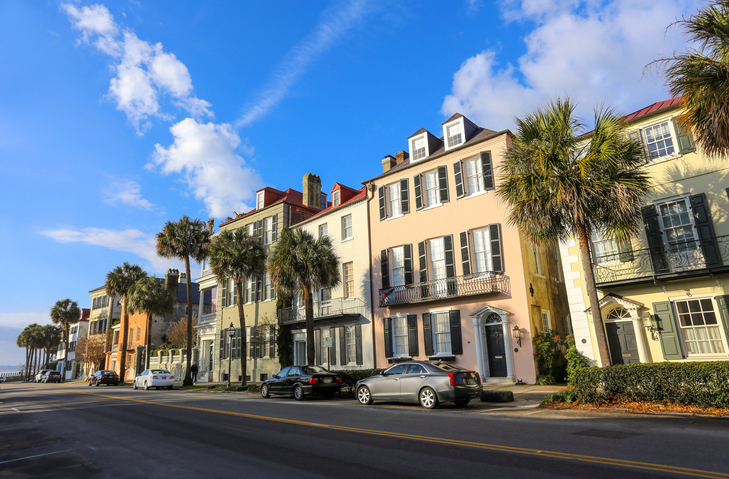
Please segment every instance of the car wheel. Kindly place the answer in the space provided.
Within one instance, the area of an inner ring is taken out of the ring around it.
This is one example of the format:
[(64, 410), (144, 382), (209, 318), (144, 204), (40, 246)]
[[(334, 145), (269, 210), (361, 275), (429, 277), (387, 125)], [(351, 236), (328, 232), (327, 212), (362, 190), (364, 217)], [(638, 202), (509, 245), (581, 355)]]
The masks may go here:
[(95, 383), (96, 388), (97, 387), (100, 386), (100, 383), (98, 379), (97, 379)]
[(304, 399), (304, 395), (303, 388), (301, 385), (296, 385), (294, 389), (294, 398), (299, 401), (301, 401)]
[(136, 381), (134, 381), (133, 384), (133, 389), (135, 390), (139, 389), (138, 388)]
[(88, 384), (89, 387), (92, 386), (92, 380), (90, 380), (89, 379)]
[(463, 407), (469, 404), (470, 400), (471, 399), (461, 399), (455, 401), (455, 405), (458, 407)]
[(364, 405), (370, 405), (373, 401), (370, 390), (367, 386), (361, 386), (357, 390), (357, 398), (360, 403)]
[(426, 387), (420, 391), (419, 396), (419, 402), (421, 406), (428, 409), (432, 409), (438, 406), (438, 399), (436, 394), (434, 390), (430, 387)]
[(270, 396), (269, 386), (267, 384), (263, 384), (261, 387), (260, 392), (263, 398), (269, 398)]
[(147, 382), (145, 382), (144, 387), (145, 390), (149, 390), (150, 388), (149, 383)]

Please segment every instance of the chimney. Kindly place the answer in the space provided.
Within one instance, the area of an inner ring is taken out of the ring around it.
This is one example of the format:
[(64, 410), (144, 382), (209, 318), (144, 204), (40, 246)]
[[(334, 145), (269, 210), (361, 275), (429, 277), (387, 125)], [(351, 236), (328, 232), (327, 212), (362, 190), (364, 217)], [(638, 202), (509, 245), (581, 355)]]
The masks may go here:
[(398, 165), (409, 158), (409, 153), (403, 150), (402, 150), (396, 153), (396, 165)]
[(311, 173), (307, 173), (303, 178), (303, 195), (302, 199), (305, 206), (317, 209), (322, 209), (321, 200), (321, 178)]
[(176, 297), (178, 282), (179, 275), (179, 271), (175, 269), (169, 269), (165, 276), (165, 282), (167, 290), (171, 292)]
[(382, 161), (383, 169), (383, 173), (388, 171), (393, 167), (396, 165), (395, 158), (394, 158), (390, 155), (386, 155), (384, 159)]

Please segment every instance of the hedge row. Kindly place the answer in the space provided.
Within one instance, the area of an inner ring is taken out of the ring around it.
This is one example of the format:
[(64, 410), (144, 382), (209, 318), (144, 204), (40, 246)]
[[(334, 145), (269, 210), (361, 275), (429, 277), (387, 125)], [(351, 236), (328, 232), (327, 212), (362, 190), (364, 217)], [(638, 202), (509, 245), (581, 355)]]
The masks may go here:
[(338, 375), (342, 378), (342, 384), (352, 387), (360, 380), (371, 376), (378, 375), (384, 370), (382, 369), (366, 369), (362, 370), (332, 370), (331, 372)]
[(574, 397), (581, 402), (598, 403), (616, 400), (643, 401), (658, 403), (674, 403), (684, 405), (693, 405), (701, 407), (729, 407), (729, 362), (690, 362), (688, 363), (662, 363), (619, 365), (602, 368), (594, 367), (581, 369), (574, 371)]

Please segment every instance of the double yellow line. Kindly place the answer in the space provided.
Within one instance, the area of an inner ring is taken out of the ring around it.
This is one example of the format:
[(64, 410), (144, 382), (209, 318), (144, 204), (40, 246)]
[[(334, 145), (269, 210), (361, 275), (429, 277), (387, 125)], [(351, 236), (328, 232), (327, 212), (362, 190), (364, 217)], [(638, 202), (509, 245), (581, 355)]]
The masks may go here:
[(659, 472), (664, 472), (695, 477), (729, 479), (729, 474), (696, 469), (617, 459), (566, 453), (544, 450), (515, 447), (417, 435), (333, 425), (289, 419), (197, 407), (163, 403), (123, 397), (105, 395), (87, 392), (63, 390), (56, 390), (66, 392), (94, 396), (143, 404), (238, 417), (310, 427), (401, 439), (458, 446), (484, 450), (503, 452), (533, 456), (621, 467)]

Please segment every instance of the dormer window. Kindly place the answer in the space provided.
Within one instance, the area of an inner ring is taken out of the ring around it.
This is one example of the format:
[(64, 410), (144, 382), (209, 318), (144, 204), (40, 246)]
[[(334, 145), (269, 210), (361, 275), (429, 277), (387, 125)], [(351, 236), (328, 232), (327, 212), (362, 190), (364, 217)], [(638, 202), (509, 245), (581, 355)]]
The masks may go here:
[(340, 191), (338, 190), (333, 192), (333, 206), (335, 207), (339, 206), (341, 202), (340, 197)]
[(446, 128), (447, 144), (448, 148), (452, 148), (457, 146), (463, 143), (463, 131), (462, 126), (460, 121), (449, 125)]
[(257, 193), (256, 204), (256, 209), (258, 210), (263, 209), (264, 205), (264, 191), (260, 191)]
[(426, 142), (425, 135), (420, 137), (412, 140), (412, 152), (413, 162), (423, 158), (427, 156)]

